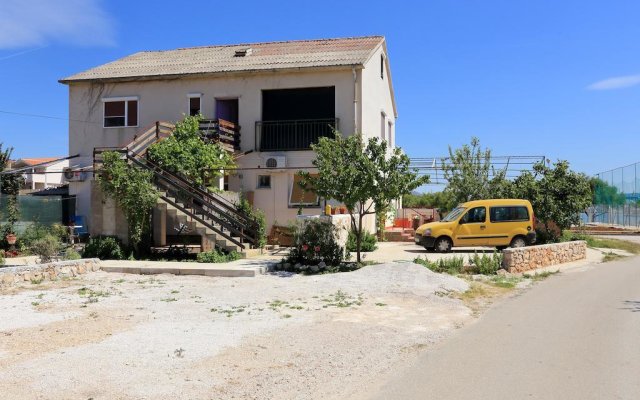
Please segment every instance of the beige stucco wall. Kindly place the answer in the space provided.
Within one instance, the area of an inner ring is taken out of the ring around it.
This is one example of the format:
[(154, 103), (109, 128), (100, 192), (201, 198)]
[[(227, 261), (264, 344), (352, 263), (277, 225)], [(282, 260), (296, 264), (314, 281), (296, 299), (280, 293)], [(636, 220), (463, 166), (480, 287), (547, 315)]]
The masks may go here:
[[(369, 136), (380, 133), (380, 112), (385, 109), (388, 115), (395, 120), (387, 81), (379, 78), (379, 51), (364, 70), (347, 68), (337, 70), (309, 72), (277, 72), (243, 75), (236, 75), (108, 84), (71, 84), (69, 90), (69, 154), (79, 154), (81, 159), (73, 164), (91, 165), (93, 147), (120, 147), (131, 141), (136, 133), (154, 124), (156, 120), (172, 121), (179, 120), (188, 110), (188, 93), (202, 93), (201, 107), (204, 117), (214, 117), (215, 98), (238, 98), (242, 151), (255, 150), (255, 122), (261, 120), (262, 90), (330, 86), (335, 86), (335, 115), (340, 121), (340, 131), (344, 134), (351, 134), (357, 129)], [(230, 178), (230, 191), (254, 191), (254, 204), (265, 211), (269, 226), (275, 222), (284, 224), (296, 218), (297, 208), (289, 206), (288, 201), (294, 173), (299, 169), (309, 169), (314, 156), (312, 151), (296, 151), (292, 152), (253, 152), (240, 158), (237, 163), (242, 170)], [(103, 128), (103, 98), (138, 96), (138, 127), (116, 128)], [(70, 193), (76, 196), (77, 214), (90, 216), (90, 182), (70, 183)], [(266, 158), (275, 155), (286, 155), (287, 169), (274, 172), (255, 169), (265, 167)], [(257, 189), (257, 176), (262, 173), (272, 173), (272, 189)], [(304, 208), (306, 214), (316, 214), (322, 212), (320, 208)], [(354, 86), (354, 70), (357, 82)], [(375, 225), (371, 222), (371, 230)]]
[[(393, 100), (390, 83), (391, 75), (389, 65), (389, 60), (384, 47), (380, 47), (367, 62), (362, 72), (362, 114), (361, 131), (365, 137), (375, 137), (382, 138), (381, 125), (381, 114), (385, 113), (385, 138), (391, 145), (395, 145), (395, 130), (396, 114), (394, 109)], [(385, 56), (385, 69), (383, 79), (380, 75), (380, 63), (381, 55)], [(389, 140), (388, 125), (390, 121), (392, 125), (392, 141)]]

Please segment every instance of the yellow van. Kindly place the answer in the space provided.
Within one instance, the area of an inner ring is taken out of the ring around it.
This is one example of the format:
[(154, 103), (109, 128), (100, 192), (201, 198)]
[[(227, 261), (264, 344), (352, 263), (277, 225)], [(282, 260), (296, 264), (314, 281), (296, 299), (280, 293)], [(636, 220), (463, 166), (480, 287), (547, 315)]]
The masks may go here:
[(521, 247), (535, 243), (536, 235), (534, 228), (534, 214), (530, 201), (515, 199), (491, 199), (472, 201), (459, 205), (439, 221), (422, 225), (416, 230), (415, 243), (425, 247), (428, 251), (433, 250), (441, 252), (448, 252), (454, 247), (479, 246), (489, 246), (501, 249), (509, 246), (514, 247)]

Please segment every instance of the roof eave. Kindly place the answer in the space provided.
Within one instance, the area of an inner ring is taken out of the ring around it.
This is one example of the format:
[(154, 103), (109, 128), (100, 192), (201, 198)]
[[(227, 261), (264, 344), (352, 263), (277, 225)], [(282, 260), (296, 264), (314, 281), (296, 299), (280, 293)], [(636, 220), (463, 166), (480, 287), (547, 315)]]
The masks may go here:
[(303, 72), (316, 70), (321, 71), (333, 71), (357, 68), (364, 68), (364, 63), (354, 63), (337, 65), (321, 66), (292, 67), (286, 68), (252, 69), (233, 71), (205, 72), (192, 73), (170, 74), (143, 75), (139, 76), (119, 77), (96, 78), (76, 79), (64, 78), (57, 81), (62, 84), (83, 83), (117, 83), (143, 81), (164, 80), (170, 80), (188, 78), (194, 78), (214, 76), (242, 75), (249, 74), (279, 73), (292, 72)]

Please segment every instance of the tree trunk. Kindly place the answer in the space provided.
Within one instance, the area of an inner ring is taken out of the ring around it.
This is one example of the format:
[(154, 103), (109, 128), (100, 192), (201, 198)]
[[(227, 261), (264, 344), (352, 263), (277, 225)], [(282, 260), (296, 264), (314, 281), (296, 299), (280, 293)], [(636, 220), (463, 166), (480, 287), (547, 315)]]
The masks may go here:
[(361, 263), (361, 254), (362, 232), (362, 217), (363, 219), (362, 213), (360, 213), (358, 219), (358, 226), (356, 234), (356, 241), (357, 259), (357, 263)]

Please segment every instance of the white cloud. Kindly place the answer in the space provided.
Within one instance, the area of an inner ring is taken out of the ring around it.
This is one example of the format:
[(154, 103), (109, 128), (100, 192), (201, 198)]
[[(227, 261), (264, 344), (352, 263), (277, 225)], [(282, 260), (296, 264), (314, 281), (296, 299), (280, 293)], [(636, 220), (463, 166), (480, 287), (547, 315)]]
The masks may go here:
[(638, 85), (640, 84), (640, 74), (634, 75), (615, 77), (610, 78), (599, 81), (587, 86), (587, 90), (610, 90), (626, 88)]
[(0, 0), (0, 49), (40, 46), (55, 42), (89, 46), (96, 45), (115, 45), (113, 25), (110, 17), (103, 9), (99, 0)]

